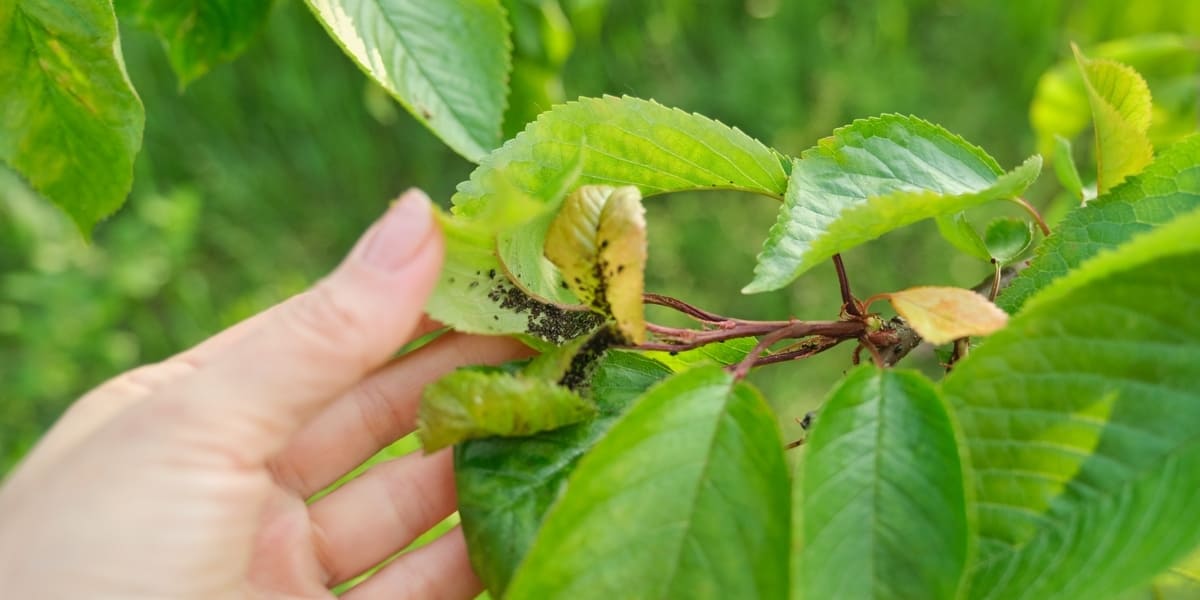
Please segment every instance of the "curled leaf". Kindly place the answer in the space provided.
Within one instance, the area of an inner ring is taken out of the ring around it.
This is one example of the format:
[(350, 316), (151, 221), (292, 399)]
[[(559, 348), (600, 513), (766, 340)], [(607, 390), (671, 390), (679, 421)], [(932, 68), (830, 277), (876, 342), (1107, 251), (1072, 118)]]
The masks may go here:
[(1081, 72), (1091, 108), (1096, 135), (1097, 179), (1098, 193), (1102, 194), (1130, 176), (1138, 173), (1153, 160), (1153, 149), (1148, 136), (1152, 112), (1151, 94), (1146, 81), (1131, 67), (1109, 59), (1088, 59), (1074, 44), (1072, 48)]
[(467, 440), (494, 436), (517, 437), (554, 429), (582, 421), (597, 414), (595, 405), (572, 391), (550, 381), (499, 372), (486, 372), (478, 370), (458, 370), (444, 377), (426, 388), (419, 407), (417, 433), (426, 453)]
[(645, 337), (644, 309), (642, 302), (646, 256), (646, 227), (640, 192), (636, 187), (582, 186), (566, 198), (560, 211), (550, 225), (546, 235), (545, 256), (563, 272), (565, 285), (596, 312), (614, 317), (622, 337), (639, 344)]
[(1033, 240), (1033, 233), (1032, 224), (1021, 219), (1013, 218), (1000, 218), (991, 222), (985, 230), (984, 241), (991, 258), (1002, 265), (1012, 262), (1028, 249)]
[(990, 334), (1002, 328), (1007, 323), (1008, 315), (981, 295), (966, 288), (925, 286), (879, 295), (875, 298), (887, 298), (896, 310), (922, 338), (936, 345), (946, 343), (964, 337)]

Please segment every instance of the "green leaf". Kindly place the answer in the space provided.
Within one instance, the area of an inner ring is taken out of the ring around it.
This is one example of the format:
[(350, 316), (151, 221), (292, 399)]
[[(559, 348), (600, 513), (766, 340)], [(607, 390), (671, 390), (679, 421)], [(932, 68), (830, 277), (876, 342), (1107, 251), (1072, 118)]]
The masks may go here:
[(1012, 262), (1028, 249), (1033, 240), (1033, 231), (1032, 224), (1022, 219), (1012, 218), (1001, 218), (992, 221), (985, 230), (984, 241), (991, 258), (1002, 264), (1007, 264)]
[(970, 590), (973, 598), (1104, 599), (1145, 584), (1200, 545), (1200, 528), (1185, 518), (1200, 500), (1200, 387), (1200, 270), (1200, 212), (1193, 212), (1086, 263), (1041, 292), (1008, 325), (962, 361), (946, 379), (942, 389), (955, 408), (967, 443), (981, 547)]
[[(1088, 49), (1088, 56), (1109, 59), (1131, 66), (1147, 80), (1152, 91), (1154, 107), (1149, 135), (1155, 146), (1162, 149), (1195, 131), (1200, 109), (1197, 105), (1200, 93), (1195, 84), (1195, 73), (1200, 64), (1200, 39), (1168, 33), (1154, 33), (1110, 41)], [(1091, 119), (1088, 96), (1075, 59), (1069, 58), (1058, 63), (1039, 78), (1030, 112), (1031, 122), (1038, 139), (1038, 152), (1050, 157), (1055, 150), (1055, 136), (1071, 139), (1084, 131)]]
[(310, 8), (343, 50), (368, 74), (457, 153), (474, 162), (500, 145), (510, 63), (509, 26), (498, 0), (440, 0), (434, 3), (420, 0), (307, 0)]
[(1151, 120), (1152, 103), (1148, 84), (1136, 71), (1126, 65), (1107, 59), (1092, 60), (1085, 57), (1074, 44), (1072, 48), (1083, 77), (1084, 86), (1087, 91), (1096, 133), (1095, 148), (1097, 163), (1097, 189), (1099, 194), (1103, 194), (1129, 176), (1136, 174), (1153, 160), (1153, 149), (1147, 134)]
[(852, 372), (831, 394), (807, 440), (794, 495), (796, 564), (792, 581), (794, 598), (881, 599), (955, 599), (968, 558), (969, 523), (964, 495), (963, 471), (951, 418), (935, 386), (919, 373), (863, 366)]
[(1014, 315), (1031, 295), (1101, 251), (1114, 248), (1135, 235), (1200, 206), (1200, 136), (1193, 136), (1164, 151), (1145, 171), (1107, 194), (1068, 214), (1039, 248), (1029, 268), (1025, 269), (997, 299), (997, 305)]
[(1053, 154), (1055, 172), (1060, 183), (1072, 196), (1082, 201), (1086, 200), (1083, 189), (1083, 184), (1074, 161), (1071, 142), (1062, 136), (1054, 135), (1055, 144)]
[(624, 339), (635, 344), (643, 343), (645, 336), (645, 323), (643, 303), (644, 275), (647, 256), (645, 218), (639, 190), (631, 185), (618, 188), (591, 185), (582, 187), (567, 197), (546, 235), (545, 256), (561, 270), (566, 284), (573, 292), (600, 314), (614, 317)]
[(977, 147), (935, 125), (913, 117), (888, 115), (857, 121), (838, 130), (802, 155), (794, 164), (784, 203), (758, 258), (753, 281), (743, 289), (743, 293), (757, 293), (781, 288), (809, 269), (840, 252), (876, 238), (892, 230), (929, 218), (950, 215), (989, 201), (1015, 197), (1037, 178), (1041, 164), (1041, 157), (1033, 156), (1015, 169), (1005, 174), (991, 157)]
[(693, 598), (697, 597), (782, 598), (787, 596), (789, 539), (789, 490), (781, 443), (775, 419), (759, 394), (746, 384), (737, 383), (721, 367), (713, 365), (678, 374), (648, 391), (583, 459), (569, 479), (563, 497), (553, 506), (508, 591), (507, 598)]
[(495, 253), (495, 233), (478, 224), (447, 216), (439, 212), (438, 217), (444, 235), (446, 259), (436, 288), (425, 308), (431, 317), (459, 331), (492, 335), (519, 333), (528, 333), (556, 344), (561, 344), (592, 330), (603, 321), (603, 317), (586, 310), (571, 310), (535, 299), (513, 284), (498, 262)]
[(116, 18), (109, 0), (7, 0), (0, 5), (0, 107), (0, 158), (26, 179), (37, 192), (66, 211), (86, 237), (95, 224), (121, 207), (131, 187), (133, 163), (141, 144), (144, 122), (144, 109), (129, 80), (122, 61)]
[(965, 213), (960, 212), (952, 215), (940, 216), (935, 219), (939, 232), (943, 238), (962, 252), (985, 261), (991, 261), (991, 255), (986, 244), (975, 228), (966, 218)]
[(611, 351), (600, 361), (590, 386), (591, 396), (599, 410), (598, 418), (526, 438), (492, 438), (468, 441), (455, 447), (455, 472), (460, 514), (474, 569), (494, 597), (502, 597), (515, 570), (528, 551), (547, 511), (560, 494), (570, 474), (583, 454), (592, 448), (614, 422), (644, 390), (672, 373), (666, 366), (631, 352)]
[(418, 411), (417, 432), (426, 454), (464, 440), (493, 436), (525, 436), (579, 422), (595, 415), (596, 407), (576, 393), (554, 382), (532, 377), (516, 376), (505, 373), (463, 369), (451, 373), (425, 388)]
[(169, 61), (182, 87), (200, 77), (219, 64), (233, 60), (241, 53), (267, 20), (273, 0), (116, 0), (115, 4), (122, 18), (132, 17), (139, 26), (153, 30), (162, 40), (167, 52)]
[(752, 337), (737, 338), (716, 343), (706, 344), (697, 348), (681, 352), (657, 351), (643, 352), (644, 355), (654, 359), (669, 367), (676, 372), (685, 371), (703, 364), (716, 364), (724, 366), (736, 364), (742, 360), (756, 347), (758, 340)]
[[(523, 132), (483, 160), (453, 198), (455, 216), (473, 218), (491, 203), (493, 172), (502, 170), (510, 182), (527, 195), (545, 202), (552, 218), (562, 198), (556, 194), (562, 173), (579, 164), (576, 185), (634, 185), (646, 196), (686, 190), (737, 189), (780, 198), (788, 182), (783, 157), (740, 131), (707, 118), (640, 99), (605, 97), (584, 99), (555, 107), (542, 115)], [(545, 218), (501, 235), (498, 246), (501, 262), (523, 289), (536, 296), (562, 305), (578, 302), (563, 289), (560, 273), (542, 254), (550, 218)]]

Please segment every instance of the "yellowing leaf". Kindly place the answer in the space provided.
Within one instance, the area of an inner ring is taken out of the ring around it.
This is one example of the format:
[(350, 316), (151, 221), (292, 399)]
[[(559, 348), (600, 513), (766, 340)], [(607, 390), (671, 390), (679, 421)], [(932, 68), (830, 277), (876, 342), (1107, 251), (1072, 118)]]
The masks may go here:
[(565, 284), (585, 303), (599, 313), (614, 317), (622, 337), (639, 344), (645, 337), (644, 309), (642, 301), (646, 255), (646, 227), (641, 195), (636, 187), (583, 186), (567, 197), (546, 234), (545, 256), (562, 271)]
[(1138, 173), (1153, 160), (1153, 149), (1147, 134), (1151, 123), (1152, 107), (1150, 91), (1144, 79), (1129, 66), (1107, 59), (1089, 59), (1073, 44), (1074, 54), (1082, 74), (1092, 112), (1096, 138), (1097, 176), (1098, 193), (1102, 194), (1130, 176)]
[(426, 453), (466, 440), (494, 436), (525, 436), (579, 422), (595, 415), (597, 411), (594, 404), (568, 389), (545, 380), (498, 372), (485, 372), (477, 370), (461, 370), (444, 377), (426, 388), (419, 407), (417, 434)]
[(917, 287), (878, 296), (889, 300), (895, 309), (922, 338), (934, 344), (943, 344), (964, 337), (990, 334), (1002, 328), (1007, 323), (1008, 315), (981, 295), (968, 289), (952, 287), (931, 287)]

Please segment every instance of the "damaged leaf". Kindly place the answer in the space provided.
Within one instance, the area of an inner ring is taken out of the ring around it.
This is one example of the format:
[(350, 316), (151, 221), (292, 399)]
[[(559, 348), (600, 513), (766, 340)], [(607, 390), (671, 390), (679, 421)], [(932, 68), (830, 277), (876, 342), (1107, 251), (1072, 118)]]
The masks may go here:
[(477, 370), (459, 370), (439, 380), (425, 389), (418, 412), (417, 433), (426, 453), (466, 440), (495, 436), (525, 436), (579, 422), (596, 415), (594, 403), (551, 381), (500, 372), (488, 372)]
[(642, 301), (646, 256), (646, 226), (640, 191), (635, 187), (583, 186), (566, 198), (560, 211), (551, 224), (546, 236), (545, 256), (563, 272), (565, 285), (596, 312), (614, 317), (622, 338), (640, 344), (645, 338), (644, 310)]
[(896, 310), (921, 337), (935, 345), (943, 344), (964, 337), (990, 334), (1000, 329), (1007, 323), (1008, 315), (981, 295), (971, 290), (961, 288), (925, 286), (879, 295), (868, 301), (868, 306), (874, 299), (887, 298)]

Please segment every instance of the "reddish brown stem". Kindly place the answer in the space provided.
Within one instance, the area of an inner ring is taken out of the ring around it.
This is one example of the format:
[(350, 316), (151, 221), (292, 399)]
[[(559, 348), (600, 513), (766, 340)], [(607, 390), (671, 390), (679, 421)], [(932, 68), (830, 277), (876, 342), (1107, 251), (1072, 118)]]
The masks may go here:
[(717, 323), (734, 320), (726, 317), (709, 312), (672, 297), (651, 293), (643, 293), (643, 302), (647, 304), (657, 305), (667, 307), (692, 317), (697, 320), (709, 323)]
[(834, 263), (838, 278), (843, 306), (847, 314), (854, 316), (862, 316), (861, 312), (858, 307), (857, 302), (852, 293), (843, 262), (840, 254), (834, 254), (832, 258)]

